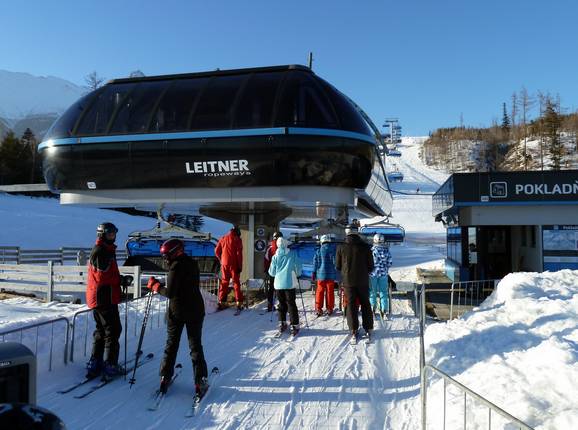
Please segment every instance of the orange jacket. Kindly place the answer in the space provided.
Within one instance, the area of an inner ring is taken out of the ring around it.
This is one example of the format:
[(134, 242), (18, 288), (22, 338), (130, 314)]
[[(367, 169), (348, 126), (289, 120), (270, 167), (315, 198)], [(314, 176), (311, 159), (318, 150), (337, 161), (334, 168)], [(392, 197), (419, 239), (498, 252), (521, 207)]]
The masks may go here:
[(117, 247), (113, 244), (106, 244), (102, 239), (98, 239), (91, 253), (88, 265), (88, 278), (86, 294), (86, 301), (89, 308), (104, 307), (120, 303), (121, 298), (120, 275), (116, 260), (116, 256), (115, 251)]
[(242, 251), (243, 249), (242, 242), (239, 236), (231, 229), (228, 234), (224, 236), (219, 240), (215, 249), (215, 254), (219, 260), (221, 265), (240, 271), (242, 270)]

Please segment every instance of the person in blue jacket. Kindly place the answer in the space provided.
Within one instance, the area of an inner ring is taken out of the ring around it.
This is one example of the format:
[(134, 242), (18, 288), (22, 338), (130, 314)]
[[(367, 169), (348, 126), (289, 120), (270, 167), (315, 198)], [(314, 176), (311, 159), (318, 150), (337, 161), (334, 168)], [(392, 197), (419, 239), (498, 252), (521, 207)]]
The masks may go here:
[(389, 312), (389, 299), (388, 276), (389, 269), (392, 265), (392, 257), (387, 244), (386, 244), (384, 235), (379, 233), (374, 235), (373, 240), (373, 245), (371, 249), (374, 262), (374, 268), (370, 275), (370, 301), (373, 311), (376, 312), (377, 296), (378, 292), (380, 297), (379, 308), (382, 318), (386, 319)]
[(317, 316), (323, 315), (323, 306), (325, 300), (327, 315), (332, 315), (335, 301), (334, 292), (335, 282), (337, 278), (337, 272), (335, 266), (335, 256), (336, 246), (331, 244), (331, 239), (329, 235), (322, 235), (320, 238), (321, 247), (316, 251), (314, 258), (313, 266), (312, 280), (317, 282), (315, 305)]
[(297, 278), (301, 272), (301, 264), (296, 253), (289, 249), (287, 240), (280, 236), (277, 240), (277, 250), (271, 261), (268, 272), (270, 276), (274, 277), (274, 286), (278, 300), (279, 332), (285, 331), (287, 327), (286, 320), (287, 312), (289, 312), (290, 322), (291, 326), (290, 331), (292, 335), (296, 335), (299, 330), (299, 317), (296, 302), (296, 288), (298, 284)]

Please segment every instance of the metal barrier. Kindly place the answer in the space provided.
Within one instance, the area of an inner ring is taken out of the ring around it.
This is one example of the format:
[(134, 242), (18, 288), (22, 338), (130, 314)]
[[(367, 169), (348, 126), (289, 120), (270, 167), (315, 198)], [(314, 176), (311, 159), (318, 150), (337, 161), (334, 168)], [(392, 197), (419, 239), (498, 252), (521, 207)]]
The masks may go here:
[(52, 361), (54, 338), (54, 324), (60, 321), (65, 322), (66, 326), (63, 355), (64, 364), (67, 365), (67, 359), (68, 343), (70, 328), (68, 319), (64, 317), (60, 317), (55, 319), (34, 324), (17, 328), (0, 333), (3, 342), (6, 341), (5, 336), (11, 334), (20, 332), (20, 343), (24, 343), (24, 331), (30, 330), (36, 328), (35, 344), (34, 353), (37, 356), (38, 350), (39, 327), (47, 325), (51, 325), (50, 347), (49, 356), (49, 371), (52, 371)]
[[(425, 358), (426, 301), (426, 294), (427, 290), (425, 284), (415, 284), (414, 292), (416, 304), (415, 309), (416, 315), (419, 319), (420, 323), (420, 374), (421, 386), (422, 430), (427, 430), (427, 371), (429, 370), (441, 376), (444, 380), (443, 414), (444, 418), (443, 429), (445, 429), (446, 419), (446, 388), (448, 382), (458, 387), (464, 394), (464, 429), (467, 428), (466, 397), (468, 394), (485, 405), (489, 408), (488, 418), (489, 420), (488, 429), (491, 429), (492, 410), (516, 425), (521, 429), (528, 430), (533, 430), (531, 427), (506, 412), (483, 397), (452, 378), (440, 370), (431, 365), (426, 363)], [(429, 291), (440, 291), (435, 289)], [(467, 287), (462, 289), (467, 291)]]
[[(426, 379), (428, 370), (443, 378), (444, 383), (443, 400), (444, 404), (443, 409), (443, 429), (446, 430), (446, 402), (447, 384), (449, 383), (457, 387), (463, 392), (464, 398), (463, 421), (464, 429), (467, 429), (467, 397), (468, 395), (480, 402), (488, 408), (488, 430), (492, 430), (492, 412), (497, 413), (521, 430), (533, 430), (533, 428), (516, 418), (499, 407), (467, 387), (457, 381), (442, 371), (433, 366), (426, 364), (423, 370)], [(427, 398), (427, 385), (426, 383), (425, 390), (422, 394), (422, 429), (425, 430), (427, 426), (426, 406)]]
[[(478, 305), (493, 291), (500, 280), (498, 279), (491, 280), (480, 280), (456, 282), (453, 283), (450, 291), (450, 309), (449, 320), (453, 320), (454, 302), (458, 307), (463, 306), (473, 307)], [(454, 296), (455, 292), (457, 295), (457, 304)], [(463, 310), (463, 312), (456, 317), (458, 317), (467, 311)]]
[[(87, 351), (89, 331), (89, 322), (92, 309), (84, 309), (74, 313), (71, 325), (70, 356), (70, 362), (74, 362), (74, 358), (76, 346), (77, 333), (79, 329), (84, 328), (83, 333), (83, 356), (87, 357)], [(133, 307), (134, 323), (134, 328), (133, 337), (137, 337), (137, 331), (138, 327), (140, 302), (147, 297), (137, 297), (127, 302), (124, 302), (119, 305), (119, 311), (121, 321), (123, 324), (123, 328), (128, 334), (129, 326), (133, 323), (127, 317), (127, 326), (124, 326), (124, 313), (128, 311), (130, 316), (131, 312), (128, 309), (132, 303), (137, 307)], [(160, 295), (155, 295), (156, 304), (151, 307), (151, 314), (149, 318), (149, 327), (152, 327), (155, 313), (157, 316), (157, 328), (160, 328), (161, 314), (164, 320), (168, 305), (168, 299)], [(85, 317), (83, 326), (79, 320), (81, 316)]]

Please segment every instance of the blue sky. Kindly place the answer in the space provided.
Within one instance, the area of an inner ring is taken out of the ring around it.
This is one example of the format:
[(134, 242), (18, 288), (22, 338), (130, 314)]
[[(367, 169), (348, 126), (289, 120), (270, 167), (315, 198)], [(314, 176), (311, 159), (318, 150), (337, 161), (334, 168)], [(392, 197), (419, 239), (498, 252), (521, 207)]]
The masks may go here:
[(60, 77), (84, 85), (84, 77), (93, 70), (107, 78), (125, 77), (137, 68), (150, 75), (286, 64), (306, 64), (309, 50), (314, 53), (313, 70), (355, 100), (380, 127), (385, 117), (399, 117), (405, 135), (424, 135), (439, 127), (459, 125), (461, 114), (465, 125), (487, 126), (501, 117), (502, 102), (510, 102), (511, 94), (525, 86), (532, 94), (538, 90), (560, 95), (563, 107), (570, 111), (578, 107), (578, 66), (576, 22), (578, 15), (578, 3), (572, 0), (528, 1), (512, 0), (385, 0), (330, 1), (320, 0), (237, 0), (87, 1), (6, 0), (2, 2), (0, 69)]

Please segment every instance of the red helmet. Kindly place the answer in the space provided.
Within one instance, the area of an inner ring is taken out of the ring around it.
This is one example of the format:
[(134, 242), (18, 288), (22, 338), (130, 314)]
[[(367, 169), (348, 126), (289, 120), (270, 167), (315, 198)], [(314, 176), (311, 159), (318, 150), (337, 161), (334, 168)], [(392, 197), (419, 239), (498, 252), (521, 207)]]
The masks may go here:
[(170, 261), (172, 261), (184, 253), (184, 244), (181, 240), (177, 239), (169, 239), (162, 244), (160, 248), (160, 252), (162, 256)]

